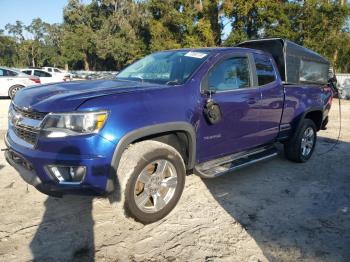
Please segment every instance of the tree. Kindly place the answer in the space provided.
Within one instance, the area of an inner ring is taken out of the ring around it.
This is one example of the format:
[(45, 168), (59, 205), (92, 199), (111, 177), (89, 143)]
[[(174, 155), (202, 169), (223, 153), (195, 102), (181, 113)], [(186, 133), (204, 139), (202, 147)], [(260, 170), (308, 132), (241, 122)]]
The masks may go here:
[(63, 26), (59, 24), (46, 24), (46, 32), (47, 32), (44, 36), (44, 43), (45, 43), (44, 47), (42, 51), (42, 64), (44, 65), (63, 66), (67, 68), (65, 69), (68, 69), (68, 65), (66, 64), (62, 54), (63, 37), (64, 31)]
[[(119, 70), (135, 60), (149, 53), (164, 49), (205, 47), (210, 46), (232, 46), (244, 40), (266, 37), (281, 37), (289, 39), (312, 49), (327, 57), (335, 66), (337, 70), (350, 71), (350, 37), (348, 23), (350, 13), (347, 1), (343, 0), (183, 0), (92, 0), (87, 4), (79, 0), (70, 0), (63, 11), (64, 23), (51, 25), (38, 18), (34, 19), (31, 24), (26, 26), (20, 21), (5, 26), (6, 32), (0, 32), (0, 61), (6, 65), (25, 66), (30, 65), (34, 66), (55, 65), (88, 70)], [(222, 40), (224, 25), (228, 21), (232, 28), (226, 41)]]
[(216, 46), (221, 44), (222, 27), (221, 6), (220, 1), (216, 0), (196, 0), (198, 1), (186, 0), (179, 1), (173, 0), (160, 1), (154, 0), (147, 1), (147, 8), (150, 13), (149, 26), (148, 26), (150, 38), (149, 45), (149, 49), (152, 51), (167, 49), (186, 47), (197, 47)]
[(148, 18), (143, 5), (139, 3), (135, 3), (131, 1), (125, 0), (118, 1), (114, 0), (100, 1), (100, 12), (105, 15), (105, 19), (101, 19), (100, 27), (96, 30), (95, 39), (97, 56), (102, 59), (107, 59), (111, 58), (115, 61), (116, 67), (119, 71), (124, 66), (145, 54), (145, 37), (144, 33), (145, 29), (145, 22)]
[(24, 26), (23, 22), (17, 20), (15, 24), (14, 25), (10, 24), (6, 24), (5, 28), (8, 32), (8, 33), (13, 35), (15, 39), (19, 42), (24, 40), (23, 32), (25, 27)]
[(73, 65), (79, 61), (83, 61), (84, 69), (88, 70), (92, 69), (92, 65), (96, 56), (96, 38), (95, 36), (97, 28), (99, 24), (99, 6), (97, 1), (93, 1), (88, 5), (84, 5), (78, 0), (70, 0), (64, 11), (64, 29), (62, 50), (62, 54), (65, 61)]
[[(14, 25), (10, 24), (6, 24), (5, 28), (7, 32), (11, 35), (15, 43), (13, 47), (15, 50), (16, 55), (18, 58), (16, 65), (17, 66), (24, 66), (29, 64), (29, 57), (27, 52), (27, 48), (24, 42), (25, 42), (24, 34), (25, 28), (23, 22), (17, 20), (15, 24)], [(14, 58), (11, 60), (13, 61), (16, 59)]]
[(8, 36), (4, 36), (1, 32), (0, 37), (0, 65), (15, 66), (17, 62), (18, 58), (16, 55), (16, 43), (14, 39)]
[(31, 65), (35, 68), (37, 64), (41, 64), (37, 61), (42, 59), (43, 50), (45, 45), (44, 41), (44, 37), (47, 33), (46, 28), (47, 30), (48, 24), (44, 22), (39, 18), (34, 18), (36, 19), (33, 19), (30, 25), (24, 28), (31, 34), (32, 38), (33, 39), (30, 39), (26, 40), (26, 44), (28, 47), (30, 51)]
[(253, 39), (267, 37), (281, 37), (289, 39), (314, 50), (325, 56), (334, 64), (337, 69), (343, 70), (344, 59), (339, 59), (339, 49), (344, 54), (344, 50), (348, 50), (349, 37), (347, 23), (350, 14), (348, 5), (343, 1), (321, 0), (295, 1), (275, 0), (271, 1), (263, 0), (258, 1), (252, 0), (226, 0), (222, 2), (225, 15), (232, 21), (232, 31), (224, 45), (233, 45), (247, 39)]

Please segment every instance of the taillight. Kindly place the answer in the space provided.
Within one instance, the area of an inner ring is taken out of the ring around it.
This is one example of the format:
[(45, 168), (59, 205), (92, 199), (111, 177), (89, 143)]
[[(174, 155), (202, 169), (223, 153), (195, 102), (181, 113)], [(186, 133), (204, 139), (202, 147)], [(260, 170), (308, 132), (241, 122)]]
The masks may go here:
[(39, 78), (30, 77), (29, 79), (34, 82), (38, 84), (41, 84), (41, 82)]

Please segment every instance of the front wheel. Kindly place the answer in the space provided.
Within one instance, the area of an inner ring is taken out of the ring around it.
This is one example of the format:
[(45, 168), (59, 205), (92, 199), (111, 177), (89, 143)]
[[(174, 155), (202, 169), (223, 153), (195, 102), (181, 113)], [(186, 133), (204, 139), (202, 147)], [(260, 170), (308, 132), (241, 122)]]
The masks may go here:
[(8, 92), (8, 96), (12, 99), (13, 99), (15, 95), (18, 90), (24, 87), (24, 86), (19, 85), (15, 85), (11, 87), (10, 87)]
[(296, 162), (302, 163), (308, 161), (311, 157), (315, 147), (317, 139), (317, 133), (316, 127), (313, 121), (309, 119), (304, 119), (299, 130), (295, 131), (297, 132), (290, 141), (288, 141), (284, 146), (286, 158), (290, 160)]
[(185, 167), (183, 159), (177, 150), (166, 144), (151, 140), (137, 143), (129, 147), (123, 154), (118, 167), (117, 173), (123, 197), (125, 211), (129, 215), (141, 222), (146, 224), (154, 222), (161, 219), (171, 212), (177, 203), (183, 191), (185, 180)]

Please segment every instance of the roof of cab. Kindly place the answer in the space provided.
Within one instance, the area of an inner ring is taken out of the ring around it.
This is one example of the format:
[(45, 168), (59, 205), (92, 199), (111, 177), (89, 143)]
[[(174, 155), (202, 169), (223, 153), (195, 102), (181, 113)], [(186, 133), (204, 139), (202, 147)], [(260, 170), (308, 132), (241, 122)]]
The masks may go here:
[(189, 51), (202, 52), (208, 52), (212, 53), (213, 52), (217, 53), (224, 52), (232, 51), (236, 52), (243, 51), (248, 51), (252, 53), (262, 53), (267, 54), (264, 51), (250, 48), (242, 47), (203, 47), (199, 48), (184, 48), (176, 49), (162, 50), (158, 52), (178, 51), (186, 51), (191, 52)]

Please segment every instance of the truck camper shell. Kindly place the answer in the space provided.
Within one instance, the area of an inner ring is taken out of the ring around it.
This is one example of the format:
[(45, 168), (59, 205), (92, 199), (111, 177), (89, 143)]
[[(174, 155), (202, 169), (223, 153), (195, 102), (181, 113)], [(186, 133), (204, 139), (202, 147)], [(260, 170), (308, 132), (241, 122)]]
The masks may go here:
[(329, 61), (317, 53), (288, 40), (280, 38), (270, 38), (268, 39), (262, 39), (245, 41), (237, 45), (238, 47), (242, 47), (261, 50), (271, 54), (275, 61), (283, 82), (286, 84), (326, 84), (329, 79), (329, 71), (330, 65)]

